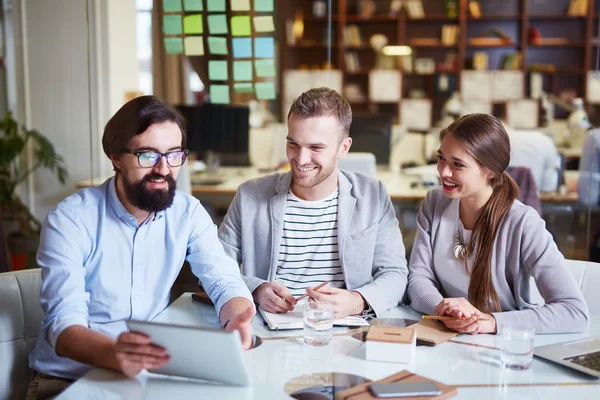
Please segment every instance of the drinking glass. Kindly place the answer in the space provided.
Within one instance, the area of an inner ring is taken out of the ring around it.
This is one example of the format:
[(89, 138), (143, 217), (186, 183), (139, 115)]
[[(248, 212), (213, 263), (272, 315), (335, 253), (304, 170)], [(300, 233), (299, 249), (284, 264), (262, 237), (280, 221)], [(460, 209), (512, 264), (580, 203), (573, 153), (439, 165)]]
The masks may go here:
[(305, 344), (311, 346), (323, 346), (328, 345), (332, 338), (333, 318), (334, 313), (332, 304), (324, 302), (310, 301), (304, 305), (303, 311), (304, 329), (303, 335)]
[(516, 370), (525, 370), (530, 368), (532, 362), (534, 345), (535, 331), (535, 327), (532, 323), (512, 321), (500, 324), (499, 329), (501, 340), (501, 361), (504, 368)]

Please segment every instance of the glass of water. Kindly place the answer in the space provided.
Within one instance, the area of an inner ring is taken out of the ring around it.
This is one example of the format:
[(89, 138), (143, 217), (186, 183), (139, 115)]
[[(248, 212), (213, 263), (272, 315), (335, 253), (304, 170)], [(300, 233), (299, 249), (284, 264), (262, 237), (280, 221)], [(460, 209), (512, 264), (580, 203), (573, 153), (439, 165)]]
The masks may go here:
[(304, 343), (310, 346), (323, 346), (328, 345), (332, 338), (333, 318), (334, 313), (332, 304), (324, 302), (310, 301), (304, 305), (303, 311), (304, 329), (303, 335), (304, 339)]
[(532, 323), (511, 321), (500, 324), (499, 330), (502, 343), (501, 348), (501, 361), (504, 368), (516, 370), (525, 370), (530, 368), (532, 362), (534, 345), (535, 331), (535, 327)]

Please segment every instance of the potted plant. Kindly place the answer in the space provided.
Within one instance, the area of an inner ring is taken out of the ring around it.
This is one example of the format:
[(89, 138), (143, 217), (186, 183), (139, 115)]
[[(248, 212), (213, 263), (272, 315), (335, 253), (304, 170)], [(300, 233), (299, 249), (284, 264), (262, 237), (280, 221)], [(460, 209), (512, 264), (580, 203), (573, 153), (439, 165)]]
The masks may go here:
[[(57, 154), (52, 143), (35, 129), (29, 130), (18, 124), (9, 110), (0, 122), (0, 209), (5, 236), (2, 240), (6, 239), (14, 270), (35, 265), (35, 259), (34, 254), (37, 248), (41, 223), (21, 200), (17, 194), (17, 187), (39, 168), (46, 168), (55, 173), (60, 183), (64, 184), (68, 175), (63, 157)], [(31, 146), (31, 166), (23, 166), (22, 160), (29, 146)]]

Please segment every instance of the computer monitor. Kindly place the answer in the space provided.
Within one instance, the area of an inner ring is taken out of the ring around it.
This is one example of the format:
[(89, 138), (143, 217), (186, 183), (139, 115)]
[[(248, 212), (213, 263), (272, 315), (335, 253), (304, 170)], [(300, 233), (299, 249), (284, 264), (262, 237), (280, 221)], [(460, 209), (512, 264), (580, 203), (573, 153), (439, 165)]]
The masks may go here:
[(391, 145), (392, 117), (388, 116), (362, 115), (353, 115), (353, 120), (350, 129), (350, 136), (353, 140), (350, 152), (366, 152), (374, 154), (376, 159), (377, 164), (389, 164)]
[(187, 146), (189, 150), (196, 153), (199, 159), (204, 159), (207, 152), (212, 151), (219, 154), (221, 165), (228, 166), (250, 166), (249, 151), (249, 108), (245, 106), (238, 106), (207, 104), (188, 106), (182, 105), (176, 106), (187, 122)]

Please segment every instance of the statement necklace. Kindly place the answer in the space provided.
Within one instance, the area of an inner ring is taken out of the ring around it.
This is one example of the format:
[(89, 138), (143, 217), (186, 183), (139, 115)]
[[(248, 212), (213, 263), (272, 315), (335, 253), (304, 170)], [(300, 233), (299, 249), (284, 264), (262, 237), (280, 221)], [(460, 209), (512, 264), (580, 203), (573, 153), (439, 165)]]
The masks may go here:
[(469, 249), (468, 253), (471, 254), (473, 250), (474, 246), (474, 241), (471, 242), (470, 246), (468, 246), (461, 242), (459, 230), (457, 230), (455, 236), (454, 254), (456, 259), (462, 259), (466, 258), (467, 254), (467, 246)]

